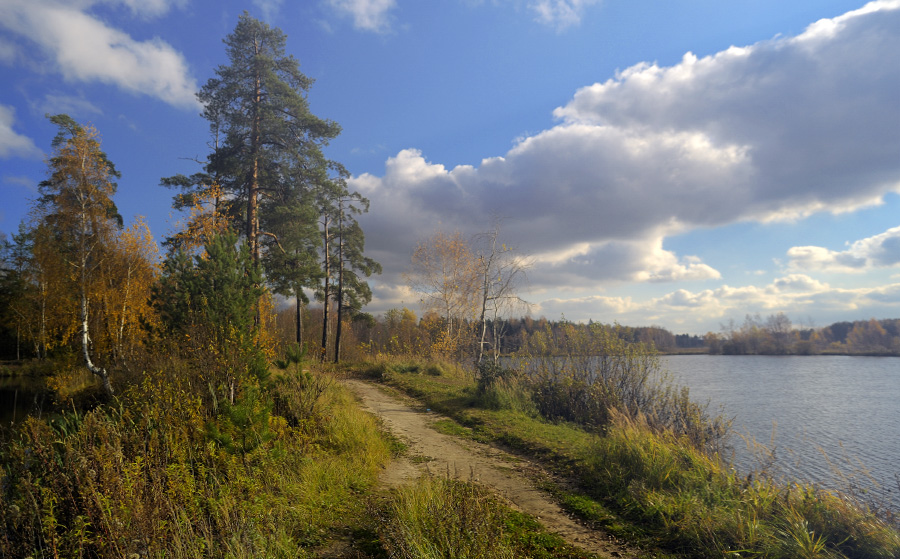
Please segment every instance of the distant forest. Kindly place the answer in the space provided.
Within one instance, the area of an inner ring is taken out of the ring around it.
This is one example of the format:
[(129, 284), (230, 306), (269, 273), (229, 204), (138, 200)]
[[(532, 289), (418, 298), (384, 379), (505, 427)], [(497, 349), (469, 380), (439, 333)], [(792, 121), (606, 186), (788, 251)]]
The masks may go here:
[[(740, 326), (731, 322), (722, 326), (720, 333), (710, 332), (704, 335), (676, 334), (660, 326), (618, 327), (618, 335), (627, 341), (651, 344), (661, 353), (704, 353), (730, 355), (805, 355), (828, 354), (873, 355), (900, 355), (900, 319), (837, 322), (823, 328), (796, 328), (783, 313), (764, 317), (748, 314)], [(430, 312), (420, 318), (409, 308), (391, 309), (378, 317), (362, 314), (354, 320), (348, 336), (348, 346), (356, 349), (359, 357), (377, 355), (425, 355), (430, 353), (443, 327), (443, 319)], [(507, 355), (526, 350), (536, 335), (549, 333), (556, 339), (564, 338), (569, 328), (585, 328), (591, 324), (574, 324), (565, 320), (527, 317), (500, 320), (496, 328), (488, 328), (488, 344), (499, 346), (501, 354)], [(313, 309), (304, 314), (310, 322), (303, 327), (315, 335), (320, 322), (320, 310)], [(292, 329), (293, 311), (286, 308), (279, 317), (280, 327), (285, 330)], [(492, 332), (497, 332), (497, 340), (492, 337)]]
[(859, 355), (900, 355), (900, 319), (865, 320), (837, 322), (822, 328), (794, 328), (790, 320), (782, 313), (762, 319), (759, 315), (748, 315), (739, 327), (732, 323), (724, 327), (719, 334), (709, 333), (704, 337), (704, 344), (712, 354), (741, 355), (761, 354), (782, 355), (846, 354)]

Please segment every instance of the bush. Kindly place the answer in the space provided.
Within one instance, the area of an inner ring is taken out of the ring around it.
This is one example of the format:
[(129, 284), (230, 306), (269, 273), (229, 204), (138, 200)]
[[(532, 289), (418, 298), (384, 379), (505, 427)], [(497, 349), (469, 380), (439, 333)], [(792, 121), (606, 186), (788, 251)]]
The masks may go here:
[(687, 388), (676, 388), (661, 367), (655, 349), (642, 343), (628, 342), (621, 328), (594, 324), (588, 326), (569, 324), (560, 338), (555, 338), (550, 330), (533, 337), (525, 354), (518, 357), (522, 369), (526, 370), (537, 408), (547, 419), (571, 421), (595, 430), (602, 430), (609, 424), (614, 410), (633, 419), (642, 416), (650, 428), (660, 432), (669, 430), (695, 447), (714, 452), (721, 451), (730, 430), (730, 422), (721, 416), (710, 416), (706, 406), (691, 402)]
[(477, 384), (476, 390), (478, 394), (483, 394), (492, 386), (499, 381), (515, 377), (517, 373), (513, 370), (503, 366), (498, 362), (490, 360), (483, 360), (477, 364), (475, 373)]

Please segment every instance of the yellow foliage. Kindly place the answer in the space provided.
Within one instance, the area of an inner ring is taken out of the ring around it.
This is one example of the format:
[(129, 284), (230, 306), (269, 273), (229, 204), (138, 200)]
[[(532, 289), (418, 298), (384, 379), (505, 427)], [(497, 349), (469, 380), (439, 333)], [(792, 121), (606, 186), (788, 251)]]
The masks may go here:
[(175, 244), (189, 253), (200, 250), (205, 258), (204, 245), (216, 235), (226, 232), (229, 228), (229, 222), (220, 209), (224, 196), (222, 188), (217, 182), (213, 182), (209, 187), (197, 194), (190, 208), (190, 214), (180, 231), (176, 232), (172, 238)]
[(259, 319), (260, 321), (256, 336), (256, 345), (264, 354), (269, 361), (273, 360), (276, 356), (276, 350), (279, 337), (277, 329), (277, 313), (275, 307), (274, 297), (267, 288), (260, 298), (258, 303)]

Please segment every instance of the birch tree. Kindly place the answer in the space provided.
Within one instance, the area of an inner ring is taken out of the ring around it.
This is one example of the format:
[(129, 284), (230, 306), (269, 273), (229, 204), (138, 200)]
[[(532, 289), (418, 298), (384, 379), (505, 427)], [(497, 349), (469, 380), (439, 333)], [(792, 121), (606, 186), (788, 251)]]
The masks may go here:
[(48, 118), (60, 129), (52, 142), (53, 154), (49, 161), (49, 178), (39, 184), (40, 197), (36, 204), (45, 224), (53, 231), (61, 255), (69, 269), (78, 300), (82, 358), (87, 368), (102, 381), (105, 391), (112, 396), (113, 390), (107, 369), (93, 362), (90, 325), (94, 302), (91, 296), (97, 292), (100, 266), (109, 255), (117, 231), (123, 224), (113, 200), (117, 185), (115, 181), (120, 175), (103, 151), (97, 131), (92, 126), (82, 126), (66, 115), (56, 115)]
[(417, 245), (412, 256), (411, 266), (406, 275), (406, 279), (411, 289), (421, 295), (421, 303), (426, 315), (431, 311), (441, 317), (443, 327), (439, 339), (434, 341), (435, 349), (443, 353), (457, 354), (463, 343), (468, 344), (469, 323), (477, 316), (479, 285), (478, 261), (467, 240), (458, 232), (451, 234), (437, 232)]
[(501, 319), (513, 311), (527, 309), (528, 303), (520, 297), (519, 291), (527, 280), (526, 272), (530, 265), (530, 261), (519, 254), (516, 249), (500, 241), (500, 226), (498, 222), (493, 229), (476, 237), (476, 267), (480, 284), (479, 297), (479, 331), (477, 345), (477, 363), (481, 363), (487, 350), (490, 349), (492, 360), (496, 362), (500, 356), (502, 331)]

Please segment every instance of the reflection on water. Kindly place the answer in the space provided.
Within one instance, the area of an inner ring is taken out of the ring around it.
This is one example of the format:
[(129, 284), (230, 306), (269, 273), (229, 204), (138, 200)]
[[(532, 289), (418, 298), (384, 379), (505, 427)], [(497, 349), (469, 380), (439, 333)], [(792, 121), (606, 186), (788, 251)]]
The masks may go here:
[(13, 422), (20, 423), (30, 414), (39, 415), (46, 406), (47, 402), (47, 395), (40, 380), (29, 376), (14, 376), (10, 377), (0, 377), (0, 425), (8, 425)]
[[(712, 409), (724, 404), (726, 415), (735, 417), (734, 432), (768, 445), (774, 431), (776, 466), (786, 478), (817, 483), (827, 487), (841, 489), (852, 482), (889, 502), (895, 510), (900, 510), (900, 494), (897, 477), (900, 472), (900, 424), (897, 420), (900, 409), (900, 360), (893, 358), (830, 356), (800, 357), (694, 355), (664, 357), (663, 364), (679, 383), (689, 387), (692, 399), (699, 402), (710, 401)], [(757, 466), (752, 454), (737, 436), (733, 442), (736, 464), (744, 472)]]

